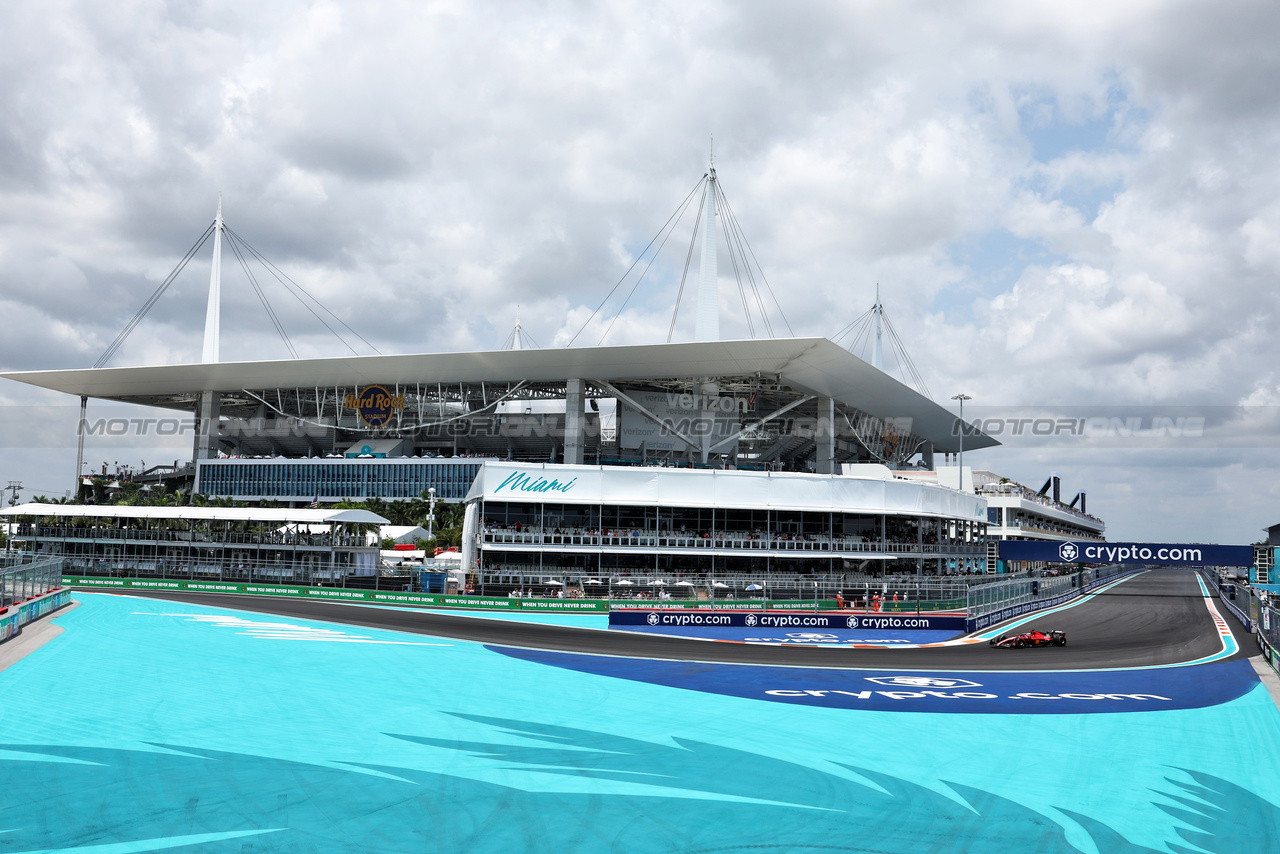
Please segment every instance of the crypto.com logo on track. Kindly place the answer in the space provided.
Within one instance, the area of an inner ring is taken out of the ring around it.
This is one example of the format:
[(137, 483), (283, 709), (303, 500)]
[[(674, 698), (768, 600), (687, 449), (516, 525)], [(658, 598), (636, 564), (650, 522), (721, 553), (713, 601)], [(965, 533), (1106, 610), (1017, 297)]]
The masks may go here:
[(918, 688), (958, 688), (981, 687), (982, 684), (962, 679), (918, 676), (891, 676), (889, 677), (866, 677), (866, 681), (888, 686), (898, 686)]

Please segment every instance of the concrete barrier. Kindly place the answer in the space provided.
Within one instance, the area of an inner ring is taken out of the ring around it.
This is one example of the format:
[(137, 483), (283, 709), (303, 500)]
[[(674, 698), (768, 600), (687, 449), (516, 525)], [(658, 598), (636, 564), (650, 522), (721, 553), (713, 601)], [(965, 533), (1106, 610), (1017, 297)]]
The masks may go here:
[(0, 616), (0, 644), (20, 634), (22, 627), (64, 606), (70, 602), (71, 591), (66, 588), (59, 588), (28, 600), (8, 606)]

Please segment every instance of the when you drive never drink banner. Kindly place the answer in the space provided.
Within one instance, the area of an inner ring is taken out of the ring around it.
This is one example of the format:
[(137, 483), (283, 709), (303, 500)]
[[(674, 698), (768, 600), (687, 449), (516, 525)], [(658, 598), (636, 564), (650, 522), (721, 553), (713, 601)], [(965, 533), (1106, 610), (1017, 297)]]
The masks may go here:
[(1231, 566), (1246, 567), (1254, 564), (1253, 546), (1198, 544), (1141, 543), (1117, 543), (1085, 541), (1069, 541), (1063, 542), (1026, 540), (1020, 541), (1006, 540), (999, 543), (1000, 560), (1043, 562), (1101, 564), (1132, 563), (1177, 566)]

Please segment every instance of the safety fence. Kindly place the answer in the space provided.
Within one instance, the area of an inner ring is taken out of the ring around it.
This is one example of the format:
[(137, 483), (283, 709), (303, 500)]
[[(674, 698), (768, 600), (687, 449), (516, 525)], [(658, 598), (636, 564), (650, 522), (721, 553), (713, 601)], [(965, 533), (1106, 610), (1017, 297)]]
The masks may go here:
[(1019, 616), (1057, 606), (1094, 590), (1121, 577), (1142, 571), (1146, 568), (1129, 564), (1117, 564), (1083, 570), (1065, 575), (1023, 578), (973, 587), (969, 590), (966, 605), (968, 631), (977, 631)]
[(1256, 627), (1259, 644), (1266, 659), (1273, 668), (1280, 672), (1280, 609), (1273, 607), (1273, 602), (1269, 597), (1265, 600), (1255, 597), (1259, 604), (1259, 620)]
[(61, 585), (63, 562), (59, 559), (53, 559), (26, 563), (15, 563), (0, 570), (0, 607), (27, 600), (45, 593)]
[(37, 555), (33, 553), (23, 551), (7, 550), (0, 553), (0, 569), (32, 563), (39, 559)]
[(71, 591), (62, 586), (62, 560), (46, 560), (27, 563), (17, 563), (17, 557), (11, 555), (6, 567), (0, 569), (0, 643), (17, 636), (25, 625), (69, 603)]
[(1217, 590), (1220, 602), (1241, 624), (1250, 633), (1257, 633), (1263, 618), (1263, 611), (1270, 600), (1270, 595), (1265, 591), (1252, 588), (1240, 579), (1218, 568), (1208, 568), (1198, 571), (1201, 578), (1211, 587)]
[[(344, 601), (359, 601), (489, 609), (581, 612), (619, 610), (671, 610), (675, 611), (746, 610), (770, 610), (775, 609), (831, 611), (840, 608), (836, 600), (808, 600), (786, 599), (674, 601), (647, 599), (567, 599), (536, 597), (492, 597), (463, 594), (440, 594), (266, 584), (245, 584), (196, 581), (113, 578), (68, 575), (62, 578), (63, 584), (84, 589), (113, 589), (162, 590), (260, 595)], [(881, 605), (880, 611), (903, 613), (911, 610), (902, 602)]]
[(1251, 633), (1255, 633), (1259, 618), (1259, 601), (1252, 593), (1248, 587), (1231, 583), (1221, 583), (1219, 587), (1220, 600), (1228, 611)]
[(1267, 662), (1280, 674), (1280, 610), (1275, 606), (1280, 603), (1274, 591), (1255, 588), (1242, 583), (1240, 579), (1228, 577), (1221, 571), (1206, 569), (1200, 572), (1205, 581), (1219, 592), (1219, 602), (1242, 624), (1246, 630), (1255, 635), (1259, 648)]
[(108, 578), (89, 576), (65, 576), (62, 581), (69, 586), (86, 589), (120, 590), (128, 589), (259, 595), (334, 601), (354, 601), (499, 609), (522, 609), (572, 611), (608, 611), (608, 602), (591, 600), (523, 599), (362, 589), (269, 584), (226, 583), (213, 581), (156, 580), (132, 578)]
[(812, 598), (731, 598), (719, 595), (706, 599), (663, 599), (661, 590), (641, 598), (624, 598), (633, 595), (594, 597), (527, 596), (523, 595), (490, 596), (461, 593), (432, 593), (277, 584), (238, 583), (231, 581), (126, 578), (68, 575), (62, 578), (63, 584), (88, 589), (129, 589), (251, 594), (336, 601), (356, 601), (488, 609), (578, 612), (639, 611), (735, 611), (810, 610), (816, 612), (916, 614), (947, 612), (965, 617), (967, 630), (972, 632), (1024, 614), (1056, 606), (1144, 568), (1131, 565), (1111, 565), (1062, 576), (1018, 579), (968, 588), (968, 597), (926, 602), (903, 595), (895, 602), (879, 591), (864, 591), (862, 596), (851, 590), (848, 597), (828, 598), (820, 594)]
[(453, 588), (455, 576), (409, 564), (367, 571), (349, 566), (322, 568), (302, 563), (238, 561), (233, 563), (126, 559), (116, 560), (64, 557), (63, 575), (83, 579), (83, 586), (133, 586), (166, 589), (202, 589), (201, 585), (219, 585), (218, 590), (254, 586), (337, 588), (431, 594), (467, 595), (482, 599), (602, 600), (608, 602), (662, 602), (664, 607), (710, 609), (757, 609), (780, 602), (782, 607), (834, 609), (844, 607), (897, 612), (959, 611), (965, 607), (967, 590), (980, 579), (976, 576), (895, 575), (768, 573), (691, 573), (670, 574), (558, 572), (549, 568), (499, 574), (482, 573)]

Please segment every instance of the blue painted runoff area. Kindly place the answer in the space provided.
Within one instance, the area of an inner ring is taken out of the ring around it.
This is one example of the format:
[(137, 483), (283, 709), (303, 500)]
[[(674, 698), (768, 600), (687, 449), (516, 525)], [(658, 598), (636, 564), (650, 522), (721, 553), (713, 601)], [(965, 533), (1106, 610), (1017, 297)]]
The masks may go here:
[[(531, 654), (505, 655), (473, 643), (127, 596), (77, 593), (81, 606), (51, 618), (66, 630), (0, 675), (0, 850), (119, 853), (143, 851), (256, 852), (653, 852), (838, 851), (1131, 854), (1195, 851), (1225, 854), (1274, 850), (1280, 824), (1280, 711), (1239, 663), (1180, 669), (1184, 678), (1127, 674), (1124, 682), (1099, 674), (835, 674), (813, 670), (701, 665), (703, 688), (690, 672), (662, 674), (652, 661), (615, 659), (612, 667)], [(842, 691), (857, 680), (860, 692), (997, 694), (993, 699), (925, 697), (926, 710), (902, 713), (913, 696), (860, 707), (812, 694), (813, 702), (758, 691)], [(1057, 698), (1077, 711), (1028, 715), (1040, 698), (1006, 699), (1015, 693), (1106, 694), (1132, 692), (1168, 695), (1169, 703)], [(944, 704), (1004, 706), (1000, 714), (958, 713)]]
[(563, 668), (703, 692), (797, 705), (862, 710), (979, 714), (1099, 714), (1198, 708), (1223, 704), (1251, 692), (1260, 682), (1249, 661), (1218, 662), (1191, 667), (1104, 671), (1030, 671), (932, 672), (913, 670), (846, 670), (740, 665), (709, 668), (703, 663), (649, 659), (643, 661), (532, 650), (501, 650), (506, 654)]

